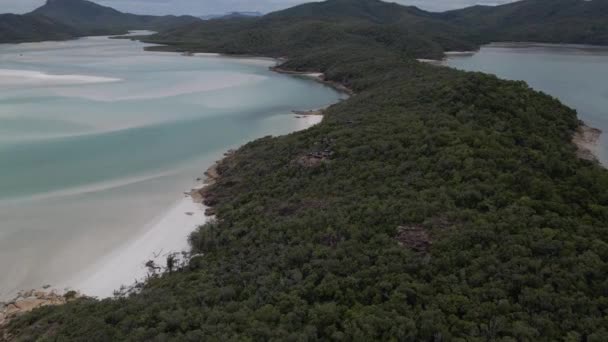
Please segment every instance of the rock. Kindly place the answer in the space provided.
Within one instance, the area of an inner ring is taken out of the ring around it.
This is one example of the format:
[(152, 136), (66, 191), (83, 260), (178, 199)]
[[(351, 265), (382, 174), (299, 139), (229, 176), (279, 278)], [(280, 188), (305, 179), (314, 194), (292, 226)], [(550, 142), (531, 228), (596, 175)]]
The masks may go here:
[(425, 228), (421, 226), (399, 226), (397, 229), (397, 236), (395, 237), (398, 242), (400, 246), (408, 248), (418, 252), (428, 252), (432, 244), (431, 238)]
[(322, 154), (316, 153), (310, 153), (308, 154), (300, 157), (296, 159), (296, 163), (303, 167), (308, 168), (314, 168), (319, 166), (323, 164), (324, 163), (329, 161), (329, 157), (326, 156)]
[(195, 214), (192, 212), (186, 212), (185, 214), (189, 216), (193, 216)]
[(572, 142), (576, 145), (577, 149), (577, 154), (578, 158), (594, 162), (598, 162), (597, 153), (598, 145), (599, 141), (602, 131), (596, 128), (590, 127), (581, 122), (575, 133), (572, 138)]
[(192, 199), (194, 203), (202, 203), (203, 201), (203, 197), (200, 189), (193, 189), (189, 194)]
[(4, 314), (8, 317), (17, 313), (20, 311), (19, 307), (18, 307), (14, 304), (8, 304), (4, 311)]
[(45, 298), (47, 295), (47, 293), (43, 291), (36, 291), (33, 293), (34, 297), (39, 298)]
[(49, 305), (53, 303), (53, 300), (43, 299), (25, 299), (15, 303), (15, 305), (21, 313), (24, 313), (29, 312), (33, 310), (42, 306)]
[[(47, 292), (40, 290), (21, 291), (10, 303), (0, 305), (0, 328), (14, 318), (31, 311), (44, 306), (62, 305), (73, 299), (81, 298), (82, 295), (74, 291), (69, 292), (69, 298), (54, 291)], [(0, 341), (3, 341), (2, 332), (0, 329)]]

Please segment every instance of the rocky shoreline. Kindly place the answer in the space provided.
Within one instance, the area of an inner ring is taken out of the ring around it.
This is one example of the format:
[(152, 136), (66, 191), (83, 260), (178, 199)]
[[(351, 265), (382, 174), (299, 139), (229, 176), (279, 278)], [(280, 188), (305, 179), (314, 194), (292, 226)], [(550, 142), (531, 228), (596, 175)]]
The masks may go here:
[(35, 309), (47, 306), (53, 306), (62, 305), (76, 299), (83, 298), (81, 293), (74, 291), (70, 291), (63, 293), (61, 293), (55, 290), (30, 290), (20, 292), (16, 297), (9, 301), (4, 303), (0, 302), (0, 340), (6, 340), (8, 339), (3, 330), (11, 320), (16, 318)]
[(192, 189), (189, 194), (191, 198), (195, 203), (200, 203), (206, 206), (205, 215), (209, 217), (214, 217), (216, 213), (214, 206), (216, 204), (209, 192), (209, 187), (216, 183), (221, 178), (221, 166), (224, 162), (235, 154), (237, 150), (231, 149), (224, 154), (222, 159), (216, 161), (204, 172), (205, 178), (203, 179), (197, 179), (198, 181), (202, 180), (204, 185), (199, 188)]
[(350, 96), (356, 95), (353, 90), (338, 82), (331, 81), (326, 79), (324, 74), (319, 72), (307, 72), (295, 71), (282, 68), (280, 66), (276, 66), (269, 69), (273, 71), (279, 73), (293, 75), (297, 75), (312, 78), (318, 82), (333, 88), (343, 93), (347, 94)]

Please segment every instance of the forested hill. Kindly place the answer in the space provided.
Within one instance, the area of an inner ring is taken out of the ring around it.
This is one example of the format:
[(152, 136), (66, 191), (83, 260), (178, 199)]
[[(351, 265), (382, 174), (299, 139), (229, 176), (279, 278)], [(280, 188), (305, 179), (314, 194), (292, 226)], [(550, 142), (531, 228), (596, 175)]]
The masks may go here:
[(476, 6), (466, 9), (441, 13), (426, 12), (417, 8), (374, 0), (330, 0), (325, 2), (310, 3), (269, 14), (263, 17), (244, 20), (215, 20), (166, 31), (152, 38), (152, 40), (179, 46), (184, 49), (219, 50), (228, 53), (256, 52), (263, 55), (288, 55), (302, 48), (328, 46), (337, 44), (350, 45), (365, 41), (372, 46), (379, 45), (390, 48), (406, 56), (422, 58), (440, 58), (447, 50), (473, 50), (486, 43), (493, 41), (524, 41), (570, 43), (608, 44), (608, 0), (526, 0), (500, 6)]
[(145, 29), (160, 31), (180, 26), (191, 24), (202, 21), (198, 18), (187, 16), (152, 16), (128, 14), (84, 0), (47, 0), (46, 4), (30, 13), (23, 15), (8, 14), (0, 15), (0, 43), (13, 43), (52, 40), (65, 40), (90, 35), (104, 35), (123, 34), (130, 30)]
[[(198, 229), (190, 238), (194, 258), (181, 269), (167, 259), (168, 273), (150, 278), (140, 293), (112, 300), (81, 299), (60, 307), (44, 308), (13, 321), (6, 331), (10, 340), (33, 341), (376, 341), (578, 341), (591, 342), (608, 341), (608, 172), (596, 163), (578, 159), (571, 138), (579, 123), (574, 110), (520, 82), (505, 81), (480, 73), (470, 73), (420, 63), (405, 56), (428, 53), (460, 42), (443, 38), (443, 30), (419, 36), (400, 26), (377, 26), (381, 11), (372, 6), (344, 20), (317, 17), (306, 6), (296, 9), (307, 15), (282, 19), (279, 12), (262, 19), (215, 20), (158, 36), (182, 48), (207, 51), (290, 56), (281, 68), (297, 71), (322, 71), (328, 80), (350, 86), (357, 95), (328, 109), (321, 125), (283, 137), (267, 137), (248, 144), (219, 164), (220, 179), (203, 193), (208, 205), (213, 205), (219, 219)], [(377, 1), (361, 0), (354, 4), (385, 6)], [(334, 0), (320, 6), (353, 3)], [(439, 20), (420, 15), (424, 23)], [(406, 8), (404, 17), (415, 14)]]
[(47, 17), (75, 28), (88, 34), (109, 34), (120, 33), (130, 30), (139, 29), (162, 30), (184, 25), (200, 22), (200, 19), (192, 16), (161, 16), (139, 15), (123, 13), (112, 8), (99, 5), (90, 1), (82, 0), (47, 0), (46, 4), (33, 11), (32, 14)]
[(480, 43), (485, 43), (493, 41), (529, 41), (555, 43), (570, 43), (608, 45), (608, 0), (526, 0), (495, 7), (489, 6), (478, 6), (444, 13), (440, 15), (441, 18), (453, 24), (470, 28), (475, 34), (474, 39)]
[(71, 27), (53, 20), (44, 16), (28, 15), (0, 14), (0, 43), (16, 43), (33, 41), (54, 40), (62, 40), (74, 38), (79, 36), (79, 31)]
[(237, 20), (213, 20), (165, 31), (150, 38), (150, 41), (169, 44), (185, 50), (211, 50), (237, 54), (246, 53), (275, 56), (289, 56), (312, 48), (321, 50), (338, 46), (348, 47), (367, 45), (371, 48), (375, 46), (379, 49), (389, 48), (405, 56), (425, 58), (441, 58), (445, 50), (470, 50), (478, 47), (475, 43), (467, 40), (466, 30), (437, 18), (433, 14), (411, 7), (406, 7), (375, 0), (332, 0), (324, 2), (306, 4), (260, 17)]

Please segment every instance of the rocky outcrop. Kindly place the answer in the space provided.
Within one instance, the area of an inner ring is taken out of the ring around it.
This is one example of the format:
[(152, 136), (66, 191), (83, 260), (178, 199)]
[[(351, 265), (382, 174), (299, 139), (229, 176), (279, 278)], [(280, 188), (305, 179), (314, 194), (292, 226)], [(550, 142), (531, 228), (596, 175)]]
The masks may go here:
[(596, 154), (597, 148), (602, 131), (596, 128), (590, 127), (581, 122), (581, 124), (573, 136), (572, 141), (577, 147), (577, 156), (582, 159), (592, 161), (598, 161)]
[(236, 152), (235, 150), (231, 149), (224, 153), (224, 159), (217, 161), (205, 171), (205, 179), (198, 178), (197, 181), (203, 181), (203, 187), (193, 189), (187, 195), (191, 197), (194, 202), (202, 204), (206, 206), (205, 215), (208, 216), (215, 216), (216, 212), (214, 207), (217, 203), (216, 199), (209, 191), (209, 187), (215, 184), (220, 179), (221, 175), (220, 165), (229, 158), (233, 156)]
[(46, 306), (62, 305), (72, 300), (83, 297), (82, 295), (74, 291), (70, 291), (64, 294), (61, 294), (55, 291), (32, 290), (20, 292), (12, 301), (4, 303), (0, 303), (0, 330), (8, 324), (10, 320), (38, 308)]
[(400, 246), (411, 249), (417, 252), (428, 252), (432, 244), (432, 242), (429, 234), (425, 228), (421, 226), (399, 226), (397, 229), (397, 234), (395, 238)]

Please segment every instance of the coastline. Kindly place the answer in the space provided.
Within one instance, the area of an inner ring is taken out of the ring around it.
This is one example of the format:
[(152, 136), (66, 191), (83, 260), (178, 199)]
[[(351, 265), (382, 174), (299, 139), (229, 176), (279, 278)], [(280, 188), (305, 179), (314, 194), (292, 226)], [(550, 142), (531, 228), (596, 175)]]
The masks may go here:
[[(117, 250), (103, 258), (77, 276), (58, 286), (46, 286), (42, 289), (22, 291), (12, 299), (0, 303), (0, 333), (10, 320), (40, 307), (54, 305), (63, 305), (74, 299), (81, 298), (92, 298), (101, 299), (112, 298), (118, 295), (127, 295), (137, 290), (150, 275), (149, 270), (150, 261), (161, 270), (166, 263), (167, 256), (177, 256), (177, 260), (184, 260), (188, 257), (189, 249), (188, 236), (198, 228), (216, 217), (212, 206), (205, 206), (205, 188), (213, 184), (220, 177), (216, 167), (234, 153), (236, 149), (229, 149), (221, 158), (211, 164), (204, 173), (204, 177), (198, 178), (190, 190), (183, 193), (183, 197), (143, 229), (143, 234), (119, 247)], [(293, 117), (296, 123), (295, 128), (291, 133), (307, 129), (321, 122), (323, 118), (322, 113), (301, 118)], [(125, 267), (125, 261), (138, 261)]]
[[(203, 199), (199, 194), (219, 176), (214, 170), (216, 166), (233, 153), (235, 149), (231, 149), (224, 153), (222, 158), (212, 163), (202, 177), (197, 178), (190, 190), (185, 191), (182, 198), (162, 214), (154, 219), (142, 231), (141, 235), (119, 247), (116, 251), (100, 260), (80, 275), (65, 284), (65, 288), (77, 290), (87, 296), (94, 297), (101, 299), (110, 298), (117, 294), (128, 294), (151, 275), (147, 266), (152, 264), (162, 268), (166, 263), (167, 257), (171, 255), (179, 255), (189, 250), (188, 237), (198, 227), (215, 218), (213, 208), (204, 204)], [(311, 127), (322, 121), (322, 115), (310, 116), (305, 119), (293, 118), (297, 122), (292, 132), (303, 130)], [(124, 266), (125, 260), (137, 261), (127, 267)]]
[(416, 59), (418, 62), (430, 64), (438, 66), (445, 66), (444, 63), (448, 58), (453, 57), (461, 57), (472, 56), (479, 52), (479, 49), (475, 51), (445, 51), (444, 53), (444, 57), (440, 59), (436, 59), (420, 58)]
[(556, 48), (585, 50), (600, 51), (604, 51), (608, 52), (608, 46), (604, 45), (579, 44), (559, 43), (550, 43), (518, 41), (507, 41), (503, 42), (491, 42), (480, 47), (508, 48), (532, 48), (536, 47), (541, 48)]
[[(326, 79), (324, 74), (320, 72), (308, 72), (294, 71), (282, 68), (278, 65), (269, 69), (273, 71), (282, 74), (292, 75), (309, 78), (314, 80), (325, 85), (333, 88), (337, 90), (350, 96), (356, 95), (353, 90), (340, 83), (334, 81), (330, 81)], [(277, 59), (277, 61), (283, 61), (285, 60)]]
[[(14, 297), (3, 300), (0, 304), (0, 330), (13, 318), (42, 306), (66, 304), (68, 300), (61, 300), (66, 294), (75, 293), (80, 297), (103, 299), (135, 291), (150, 274), (146, 265), (150, 260), (156, 265), (165, 265), (168, 256), (178, 254), (189, 250), (188, 236), (199, 227), (214, 218), (212, 209), (203, 204), (203, 198), (197, 195), (213, 180), (208, 173), (205, 179), (198, 178), (183, 196), (158, 216), (151, 218), (150, 222), (140, 229), (139, 235), (124, 242), (107, 255), (97, 260), (77, 274), (64, 281), (54, 282), (39, 289), (25, 288)], [(300, 112), (294, 109), (291, 113), (294, 122), (293, 129), (285, 134), (307, 129), (321, 122), (323, 118), (323, 110), (313, 109)], [(27, 305), (22, 309), (14, 310), (6, 315), (3, 310), (13, 308), (10, 305), (24, 300), (34, 301), (35, 305)], [(278, 59), (256, 57), (256, 59), (279, 61)], [(317, 76), (320, 82), (329, 85), (330, 82), (322, 82), (322, 73)], [(209, 166), (213, 169), (223, 158)], [(224, 56), (219, 54), (200, 54), (212, 56)], [(340, 90), (352, 94), (345, 88)], [(338, 89), (335, 84), (331, 87)]]
[[(530, 42), (493, 42), (481, 46), (479, 51), (448, 52), (445, 52), (445, 57), (441, 60), (418, 59), (419, 62), (440, 66), (450, 67), (446, 62), (451, 58), (468, 57), (473, 55), (478, 52), (484, 48), (495, 48), (500, 49), (504, 48), (511, 49), (527, 49), (531, 48), (554, 49), (560, 49), (577, 51), (608, 51), (608, 47), (604, 46), (600, 46), (579, 44), (558, 44)], [(576, 146), (576, 154), (578, 158), (596, 163), (605, 169), (608, 166), (601, 160), (600, 141), (603, 130), (587, 125), (578, 115), (579, 121), (579, 125), (571, 137), (571, 142)]]

